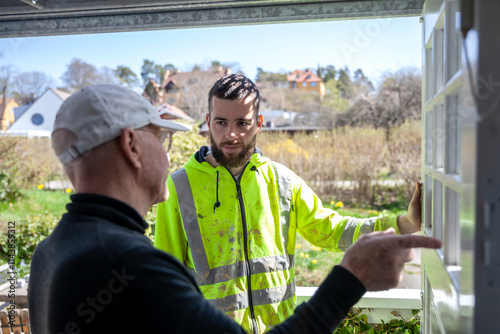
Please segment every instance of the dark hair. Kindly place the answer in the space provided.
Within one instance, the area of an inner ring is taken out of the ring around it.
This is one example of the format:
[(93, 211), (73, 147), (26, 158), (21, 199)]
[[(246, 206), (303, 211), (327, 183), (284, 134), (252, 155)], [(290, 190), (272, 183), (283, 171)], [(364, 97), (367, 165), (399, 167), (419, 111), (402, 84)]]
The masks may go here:
[(209, 115), (211, 112), (211, 103), (212, 97), (216, 97), (222, 99), (234, 100), (237, 99), (243, 99), (249, 96), (254, 96), (253, 103), (256, 119), (258, 116), (260, 101), (260, 94), (258, 89), (252, 81), (243, 75), (239, 74), (227, 74), (217, 80), (209, 92), (208, 101)]

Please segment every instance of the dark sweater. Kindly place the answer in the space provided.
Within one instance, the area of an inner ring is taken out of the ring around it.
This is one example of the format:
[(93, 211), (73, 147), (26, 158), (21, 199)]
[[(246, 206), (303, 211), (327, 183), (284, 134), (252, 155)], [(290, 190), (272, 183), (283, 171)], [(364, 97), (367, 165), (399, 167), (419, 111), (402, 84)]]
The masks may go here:
[[(29, 287), (29, 308), (33, 334), (52, 333), (244, 333), (243, 329), (204, 299), (192, 277), (181, 263), (168, 254), (154, 248), (148, 238), (144, 234), (147, 224), (135, 210), (124, 203), (108, 197), (90, 194), (71, 195), (72, 202), (67, 205), (68, 212), (64, 215), (53, 233), (39, 245), (33, 257)], [(361, 297), (365, 291), (364, 287), (355, 277), (342, 267), (336, 266), (319, 289), (321, 293), (312, 297), (310, 301), (299, 306), (288, 320), (273, 329), (272, 333), (331, 333), (348, 311)]]

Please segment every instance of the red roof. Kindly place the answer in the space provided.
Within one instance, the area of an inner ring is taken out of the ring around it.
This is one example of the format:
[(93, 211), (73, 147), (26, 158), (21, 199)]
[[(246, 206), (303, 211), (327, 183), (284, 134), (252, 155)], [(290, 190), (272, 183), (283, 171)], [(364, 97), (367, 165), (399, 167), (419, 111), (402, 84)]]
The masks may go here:
[(320, 77), (310, 70), (306, 69), (305, 71), (300, 70), (296, 70), (287, 74), (287, 80), (290, 82), (321, 82), (323, 81)]

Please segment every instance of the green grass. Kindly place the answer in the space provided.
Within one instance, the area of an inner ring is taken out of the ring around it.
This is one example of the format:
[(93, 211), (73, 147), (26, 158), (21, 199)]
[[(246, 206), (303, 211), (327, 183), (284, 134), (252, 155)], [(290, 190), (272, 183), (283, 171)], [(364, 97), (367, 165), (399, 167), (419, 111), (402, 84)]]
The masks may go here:
[(13, 203), (8, 203), (0, 202), (0, 229), (5, 229), (8, 221), (20, 221), (26, 219), (26, 216), (34, 215), (49, 212), (57, 216), (60, 216), (66, 212), (65, 206), (69, 201), (69, 194), (62, 190), (52, 191), (54, 190), (41, 190), (35, 189), (24, 193), (22, 198), (19, 198), (17, 202)]
[[(36, 246), (51, 230), (42, 229), (41, 227), (55, 226), (58, 220), (66, 211), (65, 206), (69, 201), (69, 194), (62, 190), (44, 190), (34, 189), (23, 193), (23, 196), (13, 203), (0, 202), (0, 233), (4, 234), (8, 228), (8, 222), (16, 222), (16, 229), (20, 235), (18, 235), (18, 242), (23, 245), (22, 250), (23, 256), (32, 255), (34, 248), (29, 245)], [(6, 257), (0, 256), (0, 264), (6, 263)], [(20, 271), (26, 273), (29, 268), (29, 266)]]
[[(329, 273), (334, 265), (339, 264), (343, 257), (343, 253), (333, 253), (319, 248), (312, 245), (301, 236), (297, 235), (297, 245), (295, 262), (296, 266), (296, 284), (299, 286), (319, 286)], [(386, 210), (380, 211), (372, 209), (367, 206), (351, 208), (344, 207), (340, 208), (324, 202), (325, 207), (334, 208), (340, 215), (361, 218), (366, 218), (384, 215), (403, 215), (407, 210), (401, 210), (399, 206), (390, 211)]]
[[(37, 189), (26, 192), (16, 203), (0, 203), (0, 230), (6, 230), (8, 221), (14, 221), (18, 222), (29, 220), (34, 216), (50, 213), (55, 217), (59, 217), (66, 212), (65, 206), (69, 201), (69, 195), (63, 190), (54, 191), (50, 190), (40, 190)], [(332, 253), (313, 246), (299, 235), (297, 236), (296, 263), (296, 277), (297, 285), (302, 286), (318, 286), (328, 274), (333, 266), (342, 260), (343, 253)], [(397, 206), (391, 211), (386, 210), (380, 211), (372, 209), (365, 205), (351, 208), (334, 206), (329, 203), (324, 203), (325, 207), (329, 207), (335, 209), (341, 216), (350, 216), (360, 218), (365, 218), (383, 215), (393, 215), (404, 214), (406, 210), (401, 210), (401, 206)], [(145, 217), (150, 223), (154, 223), (155, 215), (155, 208), (153, 207)]]

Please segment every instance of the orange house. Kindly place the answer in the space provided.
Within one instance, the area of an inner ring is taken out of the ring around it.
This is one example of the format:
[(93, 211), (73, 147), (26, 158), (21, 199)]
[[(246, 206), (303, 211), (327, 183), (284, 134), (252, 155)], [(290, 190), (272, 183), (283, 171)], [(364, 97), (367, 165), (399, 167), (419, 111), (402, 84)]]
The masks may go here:
[(321, 98), (325, 95), (325, 86), (323, 80), (316, 74), (307, 68), (306, 70), (296, 70), (287, 74), (287, 78), (289, 85), (289, 89), (297, 89), (310, 92), (313, 91), (317, 92)]
[(1, 130), (7, 130), (11, 124), (13, 124), (15, 119), (14, 117), (14, 113), (13, 109), (19, 106), (17, 102), (12, 98), (6, 98), (6, 102), (4, 105), (2, 99), (0, 99), (0, 109), (3, 105), (3, 116), (1, 120), (0, 129)]

